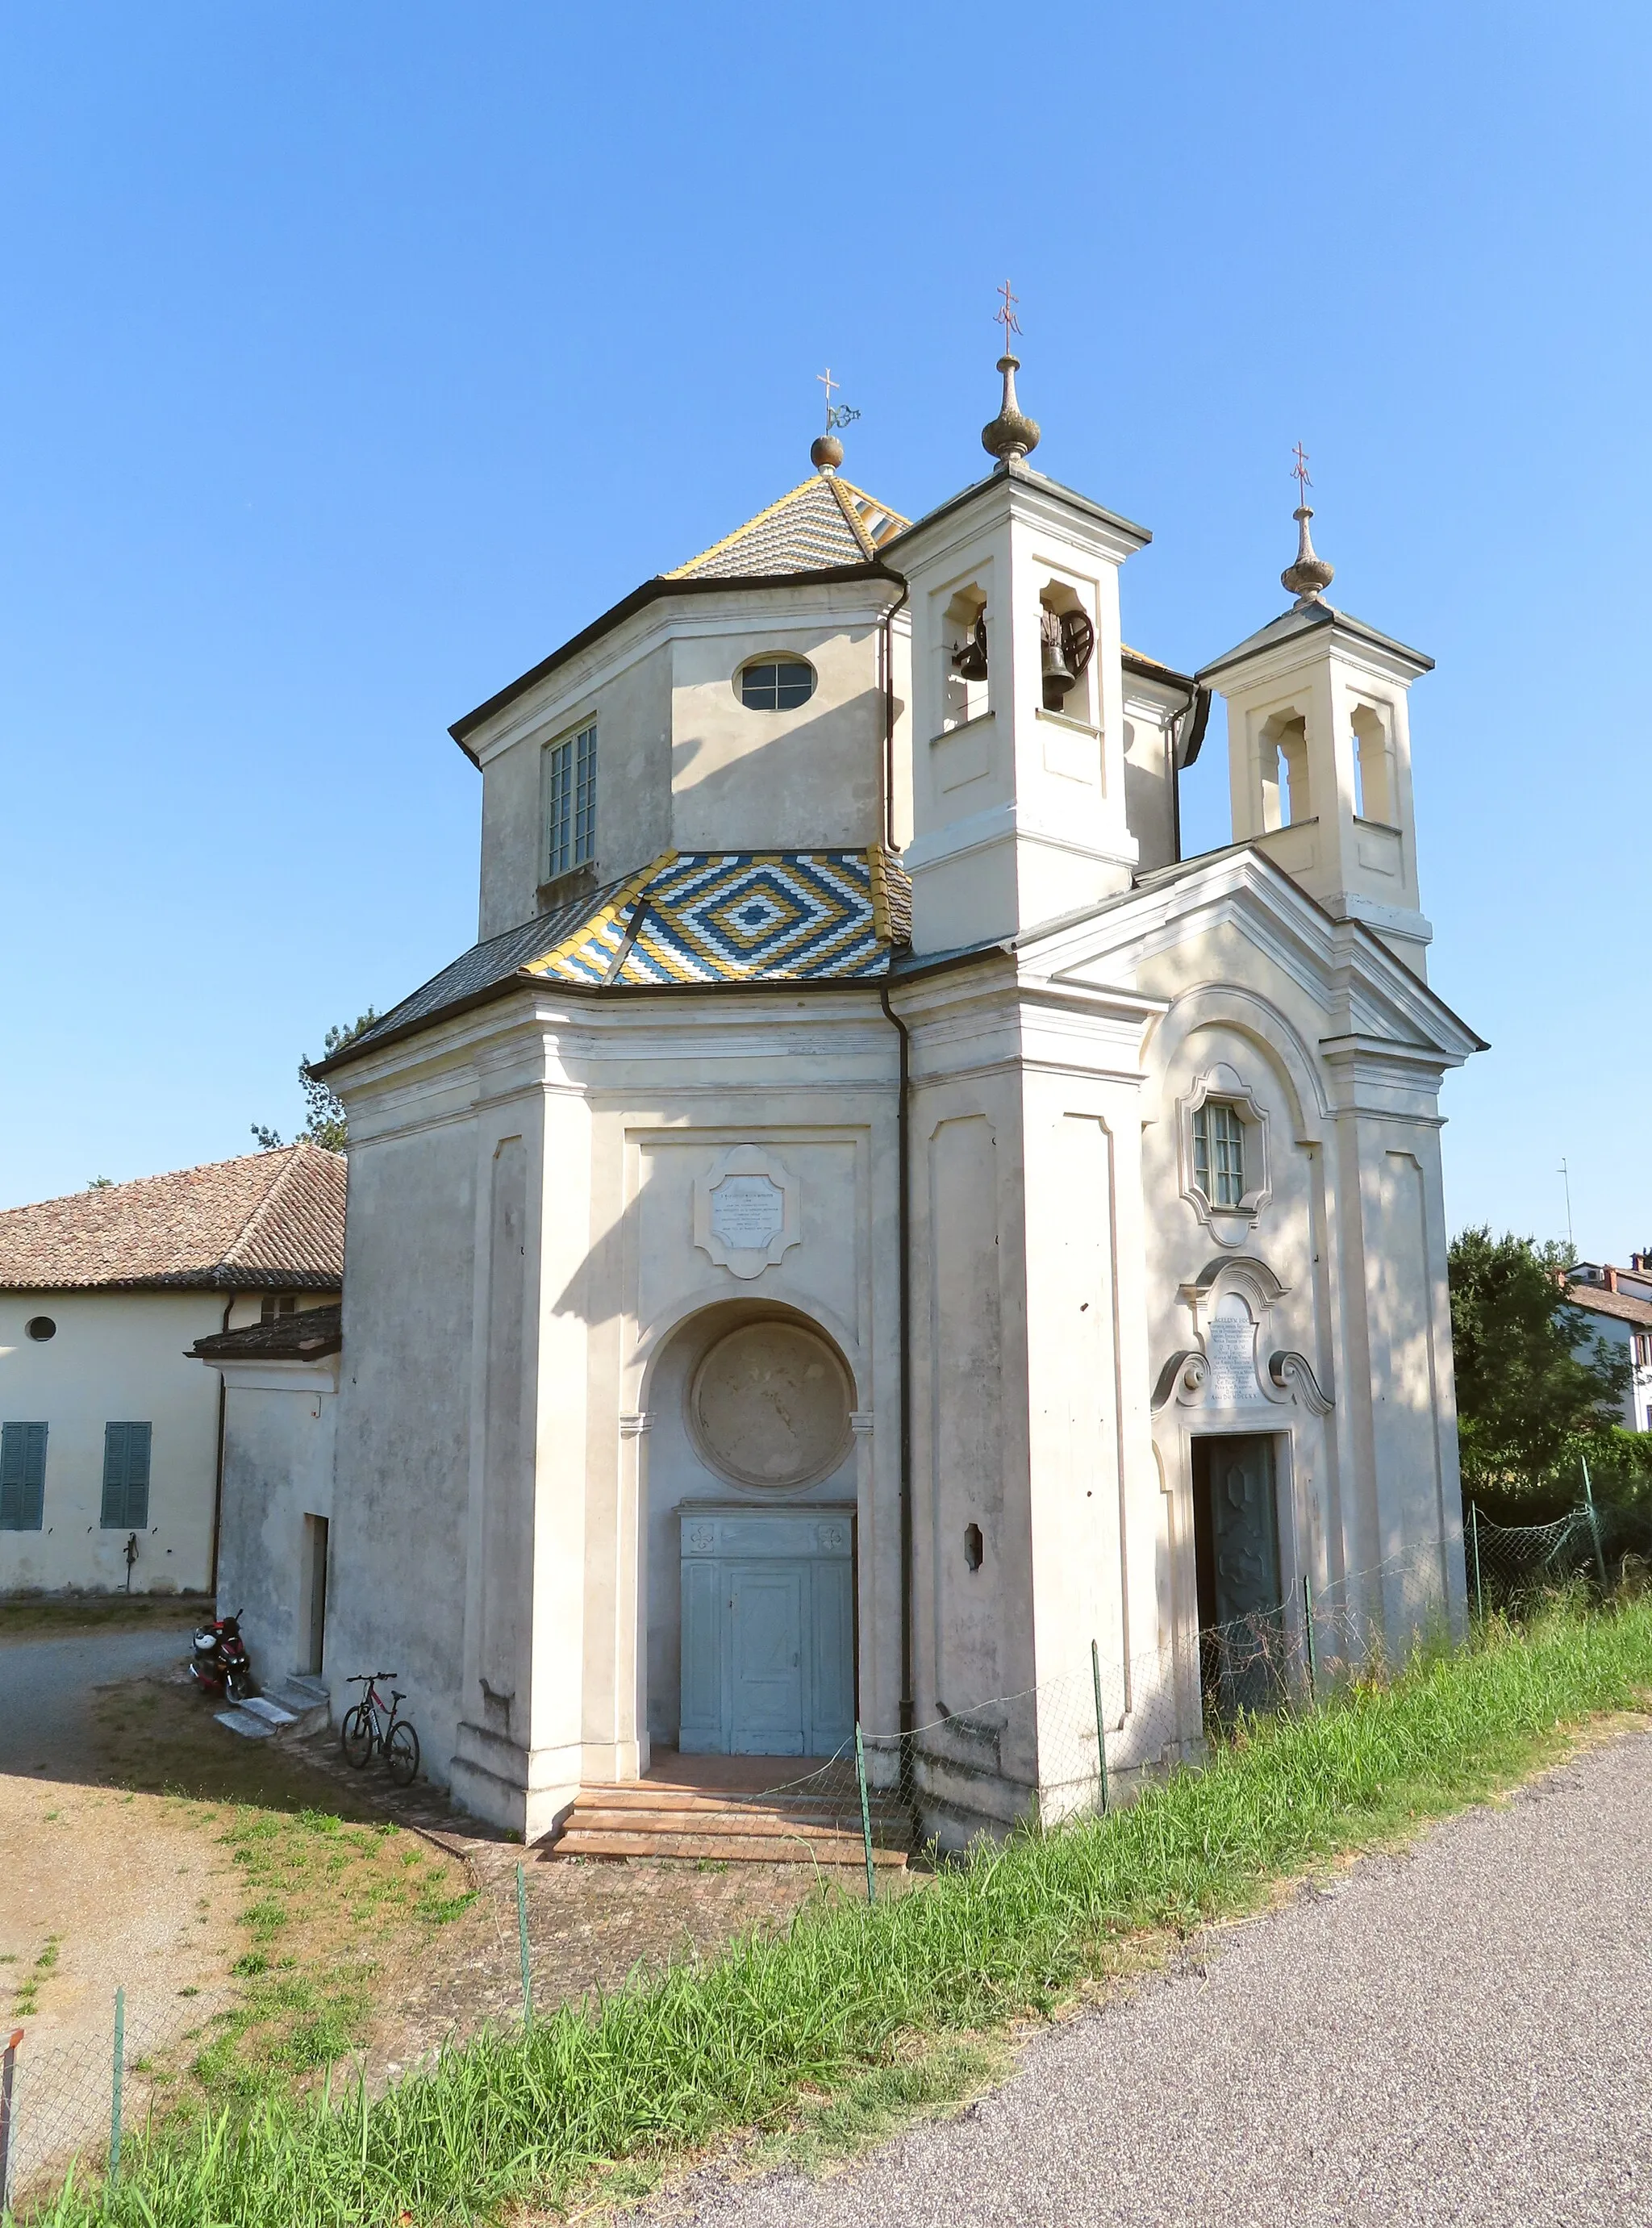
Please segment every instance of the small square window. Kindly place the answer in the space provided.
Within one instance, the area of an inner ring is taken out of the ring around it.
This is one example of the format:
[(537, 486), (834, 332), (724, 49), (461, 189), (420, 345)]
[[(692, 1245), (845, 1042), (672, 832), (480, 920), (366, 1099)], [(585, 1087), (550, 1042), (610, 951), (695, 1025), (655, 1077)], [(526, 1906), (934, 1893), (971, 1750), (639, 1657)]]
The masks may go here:
[(1227, 1101), (1209, 1098), (1194, 1112), (1193, 1130), (1195, 1182), (1213, 1208), (1238, 1208), (1245, 1197), (1245, 1124), (1236, 1108)]

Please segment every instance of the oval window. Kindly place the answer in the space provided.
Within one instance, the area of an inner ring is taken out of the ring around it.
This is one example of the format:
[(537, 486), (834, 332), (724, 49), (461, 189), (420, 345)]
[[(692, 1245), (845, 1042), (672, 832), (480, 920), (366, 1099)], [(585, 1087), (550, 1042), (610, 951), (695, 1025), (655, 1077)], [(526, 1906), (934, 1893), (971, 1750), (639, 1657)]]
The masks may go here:
[(51, 1340), (55, 1335), (57, 1327), (54, 1319), (45, 1316), (38, 1316), (29, 1320), (25, 1326), (25, 1334), (30, 1340), (42, 1342)]
[(783, 659), (760, 662), (745, 666), (740, 673), (740, 700), (746, 708), (771, 711), (793, 709), (805, 703), (814, 693), (816, 677), (811, 666), (800, 659)]

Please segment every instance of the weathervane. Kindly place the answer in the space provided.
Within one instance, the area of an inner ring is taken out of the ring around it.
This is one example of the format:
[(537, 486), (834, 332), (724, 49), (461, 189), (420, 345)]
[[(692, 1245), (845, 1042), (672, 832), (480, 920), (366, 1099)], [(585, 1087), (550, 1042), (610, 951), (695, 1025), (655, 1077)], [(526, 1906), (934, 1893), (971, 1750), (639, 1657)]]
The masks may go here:
[(825, 428), (810, 446), (810, 460), (820, 471), (829, 474), (843, 461), (843, 449), (836, 431), (857, 420), (861, 412), (846, 405), (834, 405), (831, 397), (840, 382), (835, 381), (829, 368), (816, 378), (825, 390)]
[(1020, 299), (1011, 291), (1010, 282), (1006, 278), (997, 291), (1002, 297), (1002, 305), (995, 314), (995, 321), (1003, 325), (1005, 330), (1005, 353), (1013, 353), (1012, 336), (1021, 333), (1022, 330), (1014, 313), (1014, 308)]
[(1294, 445), (1293, 453), (1296, 459), (1290, 476), (1299, 482), (1302, 496), (1305, 500), (1306, 491), (1313, 484), (1307, 468), (1309, 458), (1299, 439)]
[(842, 385), (834, 380), (829, 368), (821, 375), (816, 375), (817, 383), (822, 383), (825, 390), (825, 432), (829, 434), (857, 420), (861, 413), (859, 410), (847, 406), (834, 406), (831, 400), (833, 390)]

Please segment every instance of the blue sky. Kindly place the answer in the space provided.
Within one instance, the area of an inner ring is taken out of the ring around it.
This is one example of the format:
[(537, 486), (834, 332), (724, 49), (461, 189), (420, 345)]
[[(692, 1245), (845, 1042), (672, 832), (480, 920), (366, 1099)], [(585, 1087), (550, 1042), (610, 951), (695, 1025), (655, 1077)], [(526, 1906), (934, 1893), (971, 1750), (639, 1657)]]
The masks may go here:
[[(828, 362), (855, 407), (848, 472), (896, 508), (916, 513), (981, 473), (978, 428), (995, 407), (993, 287), (1008, 272), (1021, 298), (1024, 402), (1045, 427), (1040, 465), (1154, 528), (1124, 582), (1128, 638), (1184, 669), (1209, 659), (1284, 606), (1277, 573), (1291, 554), (1290, 444), (1305, 442), (1335, 601), (1438, 658), (1412, 698), (1420, 853), (1436, 987), (1494, 1046), (1446, 1087), (1450, 1215), (1559, 1235), (1567, 1158), (1579, 1249), (1618, 1258), (1652, 1239), (1642, 1134), (1649, 1066), (1636, 935), (1652, 784), (1636, 665), (1648, 576), (1648, 11), (1438, 4), (1309, 13), (1276, 6), (572, 9), (515, 4), (29, 4), (0, 7), (0, 1205), (247, 1150), (253, 1120), (297, 1124), (296, 1062), (332, 1022), (402, 996), (473, 938), (478, 782), (445, 728), (644, 577), (682, 560), (801, 477)], [(1226, 765), (1213, 738), (1185, 799), (1189, 848), (1226, 839)]]

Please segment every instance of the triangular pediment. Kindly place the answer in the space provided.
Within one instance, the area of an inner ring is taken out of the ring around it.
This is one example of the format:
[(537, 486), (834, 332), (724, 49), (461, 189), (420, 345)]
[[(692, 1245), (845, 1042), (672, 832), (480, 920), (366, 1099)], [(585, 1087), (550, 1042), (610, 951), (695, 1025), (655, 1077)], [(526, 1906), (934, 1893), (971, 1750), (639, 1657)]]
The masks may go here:
[(1332, 919), (1266, 855), (1252, 846), (1237, 846), (1156, 874), (1099, 908), (1033, 930), (1016, 941), (1016, 957), (1022, 970), (1073, 989), (1116, 989), (1134, 980), (1153, 958), (1221, 929), (1242, 938), (1303, 990), (1322, 1014), (1322, 1040), (1359, 1040), (1444, 1066), (1457, 1066), (1485, 1044), (1431, 989), (1361, 923)]

